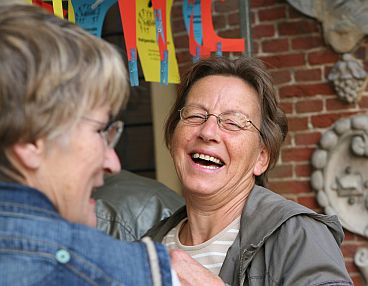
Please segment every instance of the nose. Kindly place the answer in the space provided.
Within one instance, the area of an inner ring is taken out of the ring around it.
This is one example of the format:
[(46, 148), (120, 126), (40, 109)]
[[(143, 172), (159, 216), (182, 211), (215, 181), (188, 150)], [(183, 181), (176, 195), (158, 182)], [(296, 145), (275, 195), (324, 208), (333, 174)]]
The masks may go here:
[(213, 114), (209, 114), (208, 117), (208, 118), (200, 127), (200, 131), (199, 135), (203, 140), (207, 142), (212, 141), (218, 142), (219, 140), (219, 129), (218, 120), (217, 116)]
[(121, 171), (121, 167), (120, 161), (114, 149), (112, 148), (106, 148), (106, 151), (104, 163), (104, 169), (105, 173), (111, 174), (115, 174)]

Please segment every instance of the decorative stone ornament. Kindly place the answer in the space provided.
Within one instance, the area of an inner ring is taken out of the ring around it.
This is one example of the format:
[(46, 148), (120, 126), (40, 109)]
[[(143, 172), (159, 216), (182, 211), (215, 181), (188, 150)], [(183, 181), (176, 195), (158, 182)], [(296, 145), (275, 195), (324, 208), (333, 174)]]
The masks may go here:
[(350, 54), (347, 53), (342, 56), (342, 60), (338, 61), (334, 66), (328, 76), (328, 78), (333, 84), (336, 92), (338, 96), (341, 100), (349, 103), (353, 103), (357, 102), (360, 98), (365, 87), (367, 82), (367, 72), (363, 69), (363, 65), (359, 62)]
[(320, 21), (322, 25), (324, 40), (329, 45), (338, 53), (342, 54), (342, 59), (336, 63), (328, 77), (333, 84), (339, 99), (348, 103), (356, 103), (359, 99), (367, 81), (367, 74), (364, 70), (362, 65), (350, 54), (361, 40), (368, 34), (368, 1), (364, 0), (351, 0), (347, 1), (337, 0), (287, 0), (288, 3), (301, 12)]
[(365, 281), (365, 285), (368, 286), (368, 248), (359, 248), (354, 257), (354, 263), (356, 264), (363, 276)]
[(311, 159), (311, 163), (314, 169), (311, 176), (311, 183), (312, 187), (317, 193), (317, 201), (324, 209), (327, 214), (336, 214), (339, 218), (344, 228), (350, 231), (366, 237), (368, 237), (368, 115), (357, 115), (350, 118), (339, 119), (335, 124), (322, 135), (319, 145), (313, 154)]

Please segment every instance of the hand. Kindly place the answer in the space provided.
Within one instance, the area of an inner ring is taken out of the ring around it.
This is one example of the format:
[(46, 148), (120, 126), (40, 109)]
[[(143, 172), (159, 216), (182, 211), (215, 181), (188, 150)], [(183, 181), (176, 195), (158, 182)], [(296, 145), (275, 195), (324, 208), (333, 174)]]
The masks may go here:
[(175, 249), (170, 251), (170, 253), (172, 266), (176, 272), (182, 285), (183, 286), (199, 286), (197, 285), (206, 286), (223, 286), (225, 285), (221, 278), (211, 272), (196, 261), (189, 255), (185, 252), (181, 250)]

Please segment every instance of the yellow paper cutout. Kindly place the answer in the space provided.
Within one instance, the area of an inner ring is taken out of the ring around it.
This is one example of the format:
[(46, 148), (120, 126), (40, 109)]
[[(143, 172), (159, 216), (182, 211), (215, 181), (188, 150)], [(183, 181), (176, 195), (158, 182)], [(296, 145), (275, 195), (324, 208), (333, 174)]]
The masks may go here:
[(52, 0), (54, 13), (56, 16), (63, 19), (64, 17), (63, 13), (62, 0)]
[(74, 9), (72, 3), (72, 1), (70, 0), (68, 0), (68, 20), (73, 23), (75, 23), (75, 18)]
[[(156, 40), (156, 33), (154, 13), (152, 7), (148, 7), (147, 0), (137, 0), (136, 5), (137, 49), (145, 80), (149, 82), (160, 82), (160, 56), (158, 44)], [(167, 39), (168, 61), (168, 83), (179, 83), (180, 81), (178, 66), (176, 57), (171, 28), (171, 16), (170, 18), (172, 4), (173, 0), (167, 0), (166, 7)]]

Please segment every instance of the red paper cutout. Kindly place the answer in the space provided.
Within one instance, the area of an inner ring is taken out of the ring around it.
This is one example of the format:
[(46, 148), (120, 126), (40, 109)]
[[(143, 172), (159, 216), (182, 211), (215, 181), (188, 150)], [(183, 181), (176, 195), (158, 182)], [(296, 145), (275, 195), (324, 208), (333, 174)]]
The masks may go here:
[(129, 60), (131, 60), (131, 51), (132, 47), (136, 52), (136, 1), (126, 0), (118, 0), (119, 7), (122, 25), (124, 33), (125, 42), (128, 59)]
[(217, 35), (214, 29), (212, 18), (212, 0), (201, 0), (201, 6), (203, 37), (203, 46), (211, 51), (217, 51), (217, 43), (221, 43), (222, 47), (222, 51), (231, 52), (245, 52), (245, 40), (242, 38), (223, 38)]

